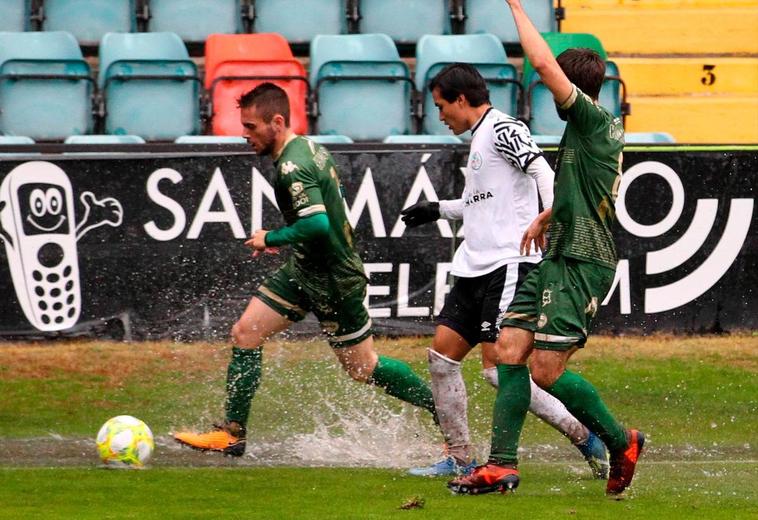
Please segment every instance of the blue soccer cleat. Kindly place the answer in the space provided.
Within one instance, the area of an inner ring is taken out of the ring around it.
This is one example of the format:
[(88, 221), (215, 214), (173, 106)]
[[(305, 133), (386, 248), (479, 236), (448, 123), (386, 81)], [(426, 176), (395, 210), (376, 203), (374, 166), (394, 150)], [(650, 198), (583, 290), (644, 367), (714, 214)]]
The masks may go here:
[(442, 476), (457, 476), (469, 474), (477, 465), (476, 460), (472, 460), (469, 464), (462, 465), (457, 462), (454, 457), (449, 456), (437, 462), (425, 467), (412, 468), (408, 470), (408, 474), (415, 476), (437, 477)]
[(590, 432), (587, 440), (580, 444), (575, 445), (587, 462), (591, 469), (594, 478), (598, 479), (607, 480), (609, 473), (609, 456), (606, 447), (599, 437), (592, 432)]

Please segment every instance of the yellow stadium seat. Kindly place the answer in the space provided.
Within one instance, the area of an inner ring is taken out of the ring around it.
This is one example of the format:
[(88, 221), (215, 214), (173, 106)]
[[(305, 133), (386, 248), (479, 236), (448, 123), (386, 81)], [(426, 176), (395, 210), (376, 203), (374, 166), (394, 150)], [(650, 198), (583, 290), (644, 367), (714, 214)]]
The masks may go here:
[(680, 5), (658, 1), (638, 5), (604, 3), (594, 8), (575, 6), (569, 1), (565, 8), (565, 19), (560, 27), (562, 32), (589, 32), (598, 36), (609, 53), (634, 54), (758, 54), (758, 6), (755, 2), (730, 5), (705, 3)]
[(758, 57), (744, 58), (702, 56), (685, 58), (619, 57), (614, 59), (626, 84), (629, 94), (635, 96), (704, 94), (715, 95), (758, 95)]
[(758, 143), (758, 95), (750, 96), (716, 96), (693, 95), (689, 96), (654, 96), (630, 97), (632, 112), (626, 121), (626, 130), (630, 132), (663, 131), (670, 133), (679, 143), (704, 143), (753, 144)]

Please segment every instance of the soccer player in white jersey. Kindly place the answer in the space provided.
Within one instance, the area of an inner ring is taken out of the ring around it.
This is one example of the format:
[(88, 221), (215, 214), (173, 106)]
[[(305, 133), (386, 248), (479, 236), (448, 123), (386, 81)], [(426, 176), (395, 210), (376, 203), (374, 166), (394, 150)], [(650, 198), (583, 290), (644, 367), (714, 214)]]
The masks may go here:
[[(529, 244), (522, 244), (526, 229), (539, 213), (538, 194), (545, 209), (552, 206), (554, 173), (533, 140), (526, 125), (491, 106), (486, 82), (471, 64), (453, 63), (441, 70), (432, 80), (429, 86), (441, 120), (457, 135), (470, 130), (473, 136), (467, 165), (464, 191), (460, 200), (424, 201), (403, 210), (403, 220), (410, 228), (441, 218), (463, 220), (466, 238), (455, 253), (451, 273), (457, 277), (438, 319), (432, 346), (428, 352), (433, 394), (440, 424), (447, 446), (447, 456), (427, 467), (413, 468), (408, 472), (421, 476), (442, 476), (468, 473), (476, 465), (472, 458), (467, 417), (467, 394), (461, 371), (461, 361), (477, 344), (482, 343), (483, 377), (497, 388), (498, 376), (492, 352), (499, 333), (499, 324), (521, 281), (541, 259), (536, 241), (533, 253)], [(567, 411), (560, 401), (532, 383), (530, 411), (570, 438), (590, 465), (596, 478), (607, 478), (608, 459), (605, 447), (599, 439)], [(520, 254), (525, 245), (527, 254)]]

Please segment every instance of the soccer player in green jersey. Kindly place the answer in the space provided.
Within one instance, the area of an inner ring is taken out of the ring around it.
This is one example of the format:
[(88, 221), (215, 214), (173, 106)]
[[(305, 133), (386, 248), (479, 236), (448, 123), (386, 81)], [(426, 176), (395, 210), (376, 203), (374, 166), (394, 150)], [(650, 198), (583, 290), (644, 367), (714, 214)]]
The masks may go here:
[(543, 260), (527, 276), (506, 312), (495, 350), (500, 385), (493, 415), (492, 444), (488, 463), (475, 469), (471, 474), (449, 481), (448, 487), (456, 493), (475, 494), (513, 489), (518, 486), (517, 451), (519, 438), (530, 400), (529, 370), (526, 364), (530, 357), (531, 376), (535, 383), (559, 399), (571, 413), (600, 437), (610, 451), (610, 469), (606, 493), (618, 496), (631, 482), (644, 441), (642, 432), (624, 428), (612, 415), (591, 383), (578, 374), (566, 369), (569, 358), (585, 344), (600, 303), (611, 287), (617, 261), (611, 226), (615, 218), (614, 204), (620, 181), (623, 143), (623, 123), (597, 103), (605, 72), (605, 64), (595, 52), (588, 49), (570, 49), (555, 57), (525, 13), (520, 0), (507, 0), (514, 17), (524, 52), (556, 100), (559, 114), (567, 123), (559, 148), (553, 206), (539, 215), (526, 231), (521, 244), (523, 250), (544, 249), (546, 230), (550, 228), (550, 241)]
[(343, 368), (354, 380), (381, 387), (390, 395), (435, 413), (433, 397), (430, 388), (407, 364), (389, 357), (377, 355), (374, 349), (370, 318), (364, 304), (367, 281), (361, 260), (354, 248), (352, 228), (348, 222), (340, 182), (333, 159), (324, 147), (304, 137), (295, 135), (290, 127), (289, 101), (285, 92), (273, 83), (262, 83), (239, 99), (244, 136), (259, 156), (272, 156), (276, 170), (275, 197), (287, 225), (275, 230), (258, 229), (245, 244), (253, 249), (253, 257), (285, 245), (293, 250), (288, 260), (264, 281), (231, 332), (234, 344), (227, 374), (225, 421), (207, 433), (180, 432), (173, 436), (180, 443), (202, 450), (217, 451), (236, 456), (243, 456), (250, 404), (261, 379), (262, 347), (268, 338), (304, 318), (307, 312), (313, 312)]

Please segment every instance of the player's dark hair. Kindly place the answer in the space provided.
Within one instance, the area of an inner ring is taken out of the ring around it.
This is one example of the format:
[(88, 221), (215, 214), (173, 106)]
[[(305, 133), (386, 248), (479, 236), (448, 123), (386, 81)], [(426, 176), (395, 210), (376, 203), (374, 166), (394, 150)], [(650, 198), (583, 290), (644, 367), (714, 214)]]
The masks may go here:
[(433, 77), (429, 84), (429, 90), (432, 91), (438, 87), (440, 96), (448, 102), (451, 103), (457, 99), (462, 93), (472, 107), (477, 107), (490, 102), (489, 93), (486, 83), (484, 79), (475, 67), (470, 64), (457, 62), (446, 65), (442, 70)]
[(581, 91), (597, 101), (605, 75), (605, 62), (596, 51), (586, 48), (572, 48), (563, 52), (556, 58), (559, 65), (570, 81), (578, 87)]
[(269, 82), (264, 82), (244, 94), (236, 101), (239, 108), (247, 108), (253, 106), (259, 109), (262, 118), (266, 123), (270, 123), (274, 115), (278, 114), (282, 115), (286, 126), (290, 127), (290, 108), (288, 96), (282, 88)]

